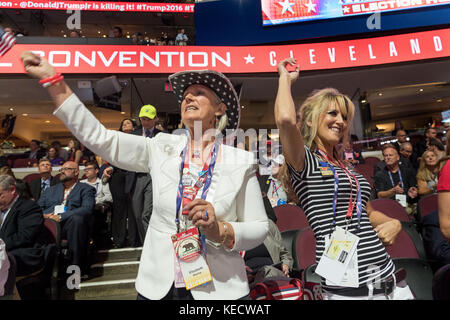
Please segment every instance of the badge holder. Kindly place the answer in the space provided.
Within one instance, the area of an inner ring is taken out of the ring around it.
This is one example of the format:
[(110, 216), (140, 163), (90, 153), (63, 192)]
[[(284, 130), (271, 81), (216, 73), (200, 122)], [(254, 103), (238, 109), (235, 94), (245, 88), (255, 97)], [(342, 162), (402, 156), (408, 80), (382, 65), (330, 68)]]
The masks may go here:
[[(355, 254), (359, 238), (351, 233), (336, 225), (336, 228), (331, 237), (328, 244), (325, 248), (324, 252), (320, 260), (315, 272), (326, 279), (330, 283), (334, 285), (341, 285), (345, 274), (348, 270), (350, 262)], [(356, 264), (356, 272), (357, 270), (357, 262)]]
[(179, 233), (172, 236), (172, 241), (175, 252), (175, 287), (184, 287), (188, 290), (212, 281), (212, 277), (205, 258), (204, 250), (205, 246), (200, 236), (197, 228), (194, 227)]
[(396, 193), (395, 198), (405, 209), (407, 206), (407, 196), (404, 194), (397, 194)]
[(56, 205), (54, 208), (54, 215), (60, 215), (66, 211), (67, 209), (67, 207), (63, 205)]

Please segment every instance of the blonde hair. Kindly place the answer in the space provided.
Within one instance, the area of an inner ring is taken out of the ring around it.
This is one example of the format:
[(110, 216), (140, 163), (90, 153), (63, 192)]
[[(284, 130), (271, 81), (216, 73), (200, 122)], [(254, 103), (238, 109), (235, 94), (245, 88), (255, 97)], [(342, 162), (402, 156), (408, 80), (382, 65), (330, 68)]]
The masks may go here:
[(228, 118), (225, 111), (225, 113), (221, 116), (220, 116), (217, 122), (215, 128), (219, 131), (217, 132), (221, 132), (225, 129), (226, 129), (228, 122)]
[(9, 166), (4, 166), (0, 168), (0, 175), (8, 175), (14, 178), (15, 180), (15, 176), (12, 170)]
[[(333, 88), (324, 88), (326, 89), (316, 90), (311, 93), (301, 106), (299, 110), (300, 129), (305, 145), (309, 148), (313, 150), (317, 148), (316, 139), (321, 115), (325, 114), (329, 107), (333, 105), (341, 112), (343, 117), (347, 119), (347, 123), (349, 124), (353, 121), (355, 107), (351, 100), (347, 96), (342, 94), (337, 90)], [(350, 126), (348, 124), (346, 130), (345, 128), (342, 142), (349, 140), (349, 132)], [(334, 152), (337, 156), (336, 146)]]
[[(325, 88), (320, 90), (314, 90), (303, 103), (297, 111), (297, 121), (304, 143), (309, 149), (313, 150), (317, 148), (317, 139), (318, 128), (322, 120), (321, 118), (329, 109), (332, 105), (341, 112), (343, 118), (346, 118), (347, 126), (344, 132), (341, 143), (349, 140), (350, 125), (353, 119), (355, 111), (355, 106), (348, 96), (341, 93), (336, 89), (332, 88)], [(296, 203), (299, 201), (292, 188), (291, 179), (286, 163), (280, 168), (280, 175), (283, 187), (288, 196), (294, 194)], [(332, 155), (338, 159), (342, 158), (342, 152), (338, 152), (337, 146), (335, 146)]]
[(423, 180), (427, 182), (430, 181), (434, 180), (435, 177), (438, 176), (440, 171), (445, 164), (445, 161), (438, 161), (438, 163), (435, 172), (430, 171), (427, 166), (425, 158), (428, 152), (429, 154), (430, 152), (434, 154), (434, 152), (430, 150), (426, 150), (422, 155), (420, 159), (419, 170), (418, 168), (417, 174), (416, 176), (417, 180)]

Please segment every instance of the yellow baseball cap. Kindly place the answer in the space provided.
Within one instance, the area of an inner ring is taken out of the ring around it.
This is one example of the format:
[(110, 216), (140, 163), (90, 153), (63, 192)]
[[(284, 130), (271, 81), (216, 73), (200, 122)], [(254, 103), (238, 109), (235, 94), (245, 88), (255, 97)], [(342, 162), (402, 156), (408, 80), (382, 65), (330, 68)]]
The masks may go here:
[(150, 119), (154, 119), (156, 117), (157, 113), (156, 108), (152, 105), (149, 104), (147, 105), (142, 106), (139, 114), (139, 118), (144, 117), (146, 117)]

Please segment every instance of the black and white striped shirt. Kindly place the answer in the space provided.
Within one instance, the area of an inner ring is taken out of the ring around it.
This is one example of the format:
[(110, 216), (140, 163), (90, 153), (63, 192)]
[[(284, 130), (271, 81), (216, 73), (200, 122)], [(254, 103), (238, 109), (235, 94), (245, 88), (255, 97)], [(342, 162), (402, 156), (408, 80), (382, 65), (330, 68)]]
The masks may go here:
[[(303, 209), (316, 238), (316, 262), (318, 263), (323, 253), (325, 245), (325, 236), (330, 236), (334, 229), (333, 224), (334, 175), (322, 176), (320, 171), (319, 158), (305, 146), (305, 164), (302, 171), (297, 171), (288, 164), (293, 188), (300, 201), (300, 205)], [(354, 206), (352, 219), (347, 229), (360, 238), (357, 248), (359, 280), (360, 287), (365, 285), (368, 281), (376, 281), (386, 278), (394, 272), (394, 265), (385, 248), (370, 223), (366, 208), (371, 189), (367, 180), (361, 175), (351, 170), (360, 185), (362, 201), (362, 214), (360, 224), (360, 230), (358, 231), (358, 220), (356, 216), (356, 205)], [(336, 209), (336, 225), (345, 228), (346, 224), (346, 215), (349, 205), (351, 187), (348, 177), (342, 168), (334, 166), (339, 178), (339, 186)], [(356, 181), (351, 177), (353, 185), (352, 202), (357, 198)], [(325, 280), (321, 279), (324, 288), (331, 287), (325, 285)]]

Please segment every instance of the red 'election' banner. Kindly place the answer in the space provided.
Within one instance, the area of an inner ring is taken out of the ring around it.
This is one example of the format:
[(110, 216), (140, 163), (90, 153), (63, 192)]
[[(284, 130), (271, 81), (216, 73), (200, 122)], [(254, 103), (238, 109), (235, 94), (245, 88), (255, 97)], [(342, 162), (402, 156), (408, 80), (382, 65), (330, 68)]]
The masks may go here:
[(0, 0), (0, 9), (25, 9), (58, 10), (72, 10), (95, 11), (111, 11), (134, 12), (164, 12), (193, 13), (195, 5), (193, 4), (179, 3), (167, 3), (121, 2), (99, 1), (85, 1), (81, 0), (77, 1), (53, 0)]
[(299, 62), (301, 70), (317, 70), (377, 65), (446, 57), (450, 57), (450, 28), (430, 31), (364, 39), (321, 43), (273, 46), (220, 47), (186, 46), (138, 46), (128, 45), (124, 46), (106, 45), (58, 45), (24, 44), (14, 46), (0, 61), (0, 73), (24, 73), (23, 67), (20, 62), (20, 53), (25, 50), (31, 50), (40, 55), (46, 57), (60, 73), (171, 73), (183, 70), (198, 69), (211, 69), (226, 73), (251, 73), (276, 72), (276, 66), (283, 59), (290, 56), (296, 58)]

